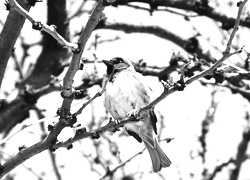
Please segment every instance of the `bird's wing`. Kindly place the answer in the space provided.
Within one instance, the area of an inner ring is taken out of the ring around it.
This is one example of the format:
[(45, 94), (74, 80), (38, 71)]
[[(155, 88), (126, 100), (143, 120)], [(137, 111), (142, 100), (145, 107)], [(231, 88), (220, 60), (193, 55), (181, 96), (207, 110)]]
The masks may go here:
[(150, 121), (152, 125), (154, 131), (157, 136), (157, 129), (156, 125), (157, 121), (157, 118), (153, 109), (149, 111)]
[(125, 128), (127, 132), (129, 135), (134, 137), (137, 141), (141, 143), (142, 141), (142, 140), (137, 133), (126, 128)]
[[(144, 98), (144, 103), (146, 104), (152, 101), (153, 95), (152, 90), (149, 85), (147, 81), (146, 82), (145, 77), (138, 73), (137, 72), (137, 76), (138, 78), (140, 83), (137, 83), (137, 89), (141, 90), (139, 92), (143, 94), (140, 96), (144, 97), (143, 100)], [(148, 117), (152, 125), (154, 131), (157, 136), (157, 129), (156, 125), (157, 121), (157, 118), (153, 109), (152, 109), (150, 110), (149, 111), (149, 117)]]

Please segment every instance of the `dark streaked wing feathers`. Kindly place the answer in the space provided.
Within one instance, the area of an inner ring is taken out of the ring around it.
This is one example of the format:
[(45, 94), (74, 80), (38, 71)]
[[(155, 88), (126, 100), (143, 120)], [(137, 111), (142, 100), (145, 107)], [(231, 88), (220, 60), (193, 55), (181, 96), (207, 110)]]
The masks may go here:
[(153, 109), (149, 111), (150, 119), (153, 129), (156, 135), (157, 135), (157, 128), (156, 124), (157, 122), (157, 118)]
[(138, 134), (133, 131), (131, 131), (127, 129), (126, 130), (129, 135), (134, 137), (137, 141), (141, 143), (142, 141), (142, 140), (139, 136)]

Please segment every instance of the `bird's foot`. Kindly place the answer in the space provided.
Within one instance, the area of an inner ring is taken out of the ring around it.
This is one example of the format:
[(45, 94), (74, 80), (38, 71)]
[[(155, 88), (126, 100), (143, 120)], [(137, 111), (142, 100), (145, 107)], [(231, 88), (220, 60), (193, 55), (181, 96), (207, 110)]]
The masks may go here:
[(117, 132), (115, 131), (120, 131), (119, 127), (120, 121), (120, 120), (115, 119), (113, 120), (110, 116), (109, 123), (114, 123), (115, 124), (114, 127), (112, 127), (109, 131), (113, 133)]
[(127, 117), (135, 118), (136, 120), (140, 119), (140, 108), (136, 107), (134, 107), (136, 108), (132, 110), (127, 113)]

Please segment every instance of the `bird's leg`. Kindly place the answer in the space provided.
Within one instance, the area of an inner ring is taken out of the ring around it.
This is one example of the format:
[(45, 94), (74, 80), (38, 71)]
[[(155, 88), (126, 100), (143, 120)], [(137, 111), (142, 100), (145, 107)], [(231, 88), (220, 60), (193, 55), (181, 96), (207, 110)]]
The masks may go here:
[(118, 126), (120, 124), (120, 120), (119, 119), (115, 119), (115, 124)]
[(140, 109), (136, 104), (135, 108), (127, 113), (127, 117), (135, 117), (137, 119), (141, 118), (140, 117)]
[(109, 120), (109, 123), (113, 123), (116, 125), (109, 130), (109, 131), (113, 133), (117, 132), (115, 131), (120, 131), (119, 127), (117, 126), (120, 124), (120, 120), (116, 119), (113, 120), (111, 116)]

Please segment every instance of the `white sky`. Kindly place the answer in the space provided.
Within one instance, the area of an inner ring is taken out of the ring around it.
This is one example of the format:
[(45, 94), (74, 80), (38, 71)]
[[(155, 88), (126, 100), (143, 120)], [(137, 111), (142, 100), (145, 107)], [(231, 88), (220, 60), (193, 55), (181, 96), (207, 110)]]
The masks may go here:
[[(206, 88), (195, 82), (187, 87), (183, 92), (177, 92), (169, 96), (156, 107), (156, 111), (163, 116), (166, 127), (163, 132), (162, 138), (173, 137), (174, 139), (170, 144), (160, 144), (173, 163), (170, 168), (163, 169), (161, 173), (167, 179), (190, 179), (190, 173), (195, 173), (194, 179), (201, 179), (201, 174), (202, 167), (200, 157), (194, 160), (190, 159), (190, 152), (195, 157), (201, 148), (197, 140), (201, 130), (201, 123), (210, 104), (212, 87)], [(230, 157), (235, 155), (241, 137), (242, 131), (247, 125), (244, 119), (245, 112), (249, 107), (249, 103), (238, 95), (232, 95), (228, 90), (222, 90), (216, 95), (216, 99), (219, 103), (214, 123), (210, 127), (210, 131), (207, 137), (208, 151), (205, 165), (211, 172), (215, 166), (223, 162), (227, 161)], [(184, 53), (181, 49), (169, 42), (151, 35), (141, 34), (125, 34), (121, 32), (112, 31), (111, 33), (106, 30), (99, 30), (94, 33), (98, 33), (102, 39), (108, 39), (119, 35), (122, 39), (112, 43), (99, 45), (95, 53), (99, 59), (109, 59), (116, 56), (125, 57), (135, 61), (143, 58), (148, 64), (162, 66), (171, 56), (173, 51)], [(107, 7), (104, 12), (108, 18), (113, 19), (118, 22), (127, 21), (133, 24), (155, 25), (159, 25), (184, 37), (188, 38), (194, 35), (193, 26), (188, 22), (184, 21), (182, 17), (164, 13), (154, 13), (154, 16), (149, 16), (147, 12), (135, 10), (129, 10), (124, 7), (115, 8), (111, 7)], [(67, 166), (60, 171), (63, 179), (88, 177), (88, 179), (98, 179), (102, 177), (95, 173), (90, 171), (88, 162), (83, 160), (81, 150), (83, 149), (85, 154), (91, 154), (95, 151), (90, 140), (86, 139), (74, 144), (74, 149), (70, 150), (60, 149), (56, 151), (58, 164)], [(205, 39), (201, 38), (202, 43), (208, 49), (211, 45), (219, 47), (225, 48), (221, 41), (221, 34), (215, 24), (209, 18), (192, 18), (191, 23), (199, 30)], [(20, 133), (9, 141), (5, 151), (12, 155), (17, 154), (17, 147), (24, 144), (28, 146), (39, 141), (40, 135), (40, 131), (38, 126), (34, 126)], [(27, 160), (24, 164), (38, 174), (45, 170), (46, 174), (44, 179), (54, 179), (54, 174), (49, 157), (47, 152), (44, 152)], [(132, 138), (119, 137), (119, 132), (109, 137), (112, 140), (119, 143), (121, 154), (121, 159), (124, 161), (143, 149), (143, 145), (138, 143)], [(134, 174), (138, 171), (146, 172), (151, 170), (151, 162), (147, 151), (133, 160), (125, 169), (127, 174)], [(50, 117), (54, 115), (62, 100), (59, 91), (39, 100), (39, 107), (44, 108), (48, 108), (45, 114)], [(100, 98), (95, 100), (92, 106), (87, 107), (79, 118), (80, 123), (86, 126), (91, 118), (91, 110), (95, 112), (97, 120), (104, 115), (103, 100)], [(40, 33), (31, 29), (31, 24), (27, 21), (22, 32), (27, 42), (35, 42), (39, 39)], [(46, 19), (45, 12), (46, 1), (36, 5), (31, 11), (32, 15), (36, 18), (43, 21)], [(17, 174), (15, 179), (34, 179), (34, 174), (31, 173), (21, 165), (12, 172)], [(7, 89), (14, 89), (14, 84), (13, 71), (8, 71), (3, 86)], [(243, 38), (239, 40), (240, 46), (245, 45), (248, 50), (249, 46), (248, 41), (249, 34), (249, 30), (242, 30), (243, 28), (239, 31)], [(162, 93), (162, 87), (155, 78), (148, 78), (156, 94)], [(249, 178), (249, 170), (250, 163), (246, 162), (243, 166), (239, 179), (245, 179)], [(38, 46), (30, 51), (31, 55), (29, 59), (32, 62), (36, 58), (40, 50)], [(78, 77), (91, 73), (93, 66), (85, 65), (85, 71), (76, 73)], [(229, 171), (227, 167), (216, 179), (227, 179)], [(162, 179), (155, 174), (145, 174), (142, 179)], [(228, 9), (226, 5), (221, 9), (235, 17), (236, 9)], [(71, 24), (72, 28), (81, 29), (78, 23), (84, 21), (79, 19)], [(103, 65), (98, 65), (97, 69), (100, 75), (104, 74), (105, 70)], [(85, 51), (84, 56), (91, 59), (93, 51)], [(72, 135), (72, 131), (68, 130), (61, 138), (67, 138)], [(94, 95), (99, 89), (95, 86), (90, 93)], [(214, 57), (219, 58), (221, 54), (213, 50)], [(239, 57), (232, 57), (231, 62), (239, 59)], [(7, 12), (2, 10), (3, 8), (1, 3), (1, 14)], [(14, 64), (10, 60), (9, 69)], [(31, 120), (32, 121), (37, 117), (33, 114)], [(100, 168), (101, 175), (106, 173)], [(17, 52), (22, 53), (18, 47)], [(79, 104), (72, 109), (77, 109)], [(103, 154), (109, 154), (104, 150)], [(136, 174), (136, 180), (140, 176)], [(93, 35), (89, 40), (93, 40)], [(117, 164), (110, 167), (114, 168)], [(206, 39), (209, 38), (209, 43)]]

